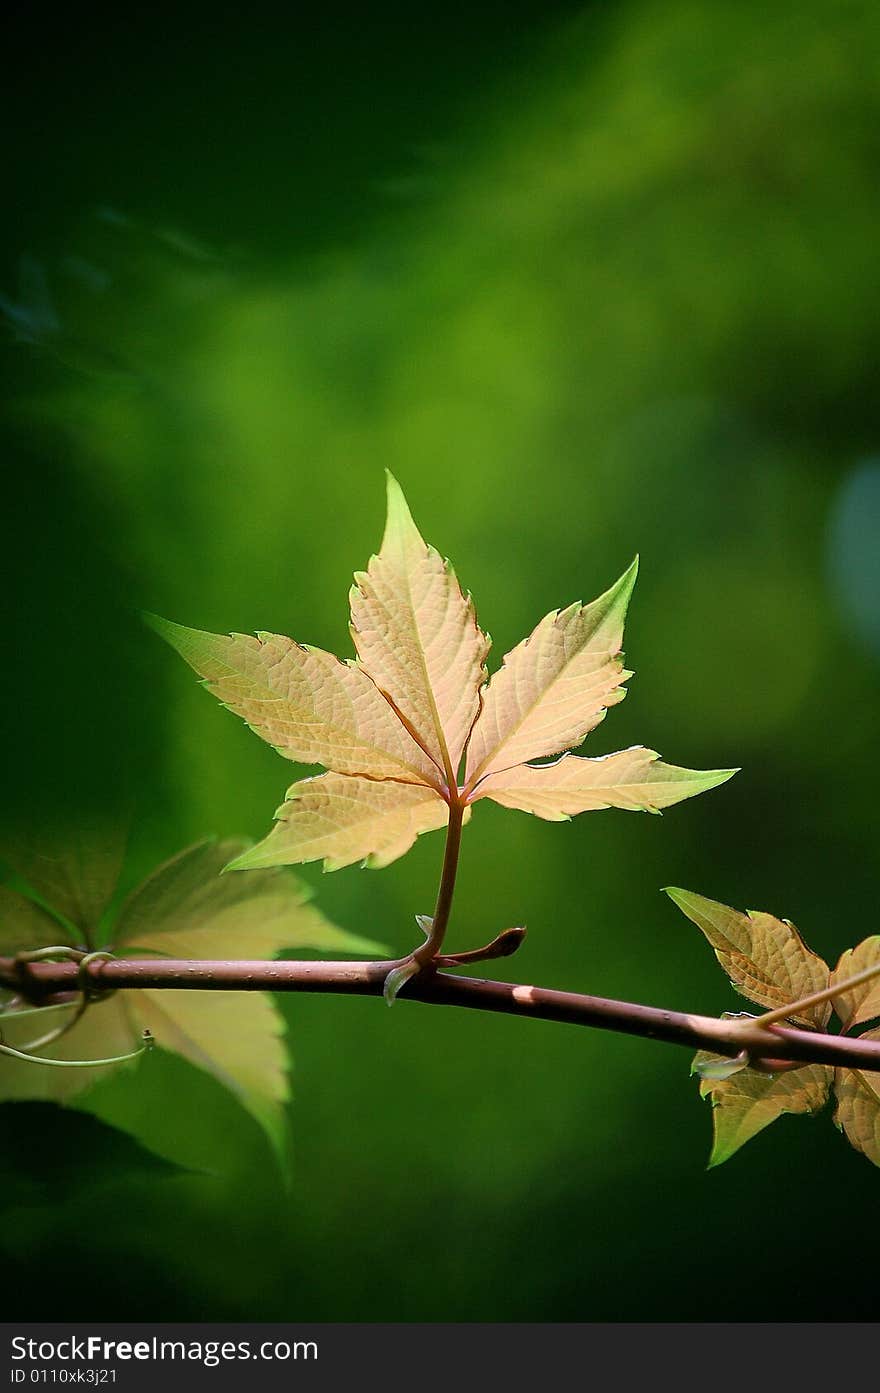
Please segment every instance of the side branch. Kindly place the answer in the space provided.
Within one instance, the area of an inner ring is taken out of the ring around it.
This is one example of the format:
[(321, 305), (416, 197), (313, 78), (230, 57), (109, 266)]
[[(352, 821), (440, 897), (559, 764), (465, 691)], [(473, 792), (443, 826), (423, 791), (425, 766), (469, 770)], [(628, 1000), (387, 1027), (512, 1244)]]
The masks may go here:
[[(746, 1047), (752, 1060), (786, 1063), (814, 1063), (880, 1072), (880, 1042), (833, 1035), (775, 1024), (764, 1026), (743, 1019), (725, 1020), (547, 988), (456, 976), (443, 972), (423, 972), (406, 984), (402, 999), (575, 1024), (634, 1035), (734, 1057)], [(85, 978), (97, 996), (102, 989), (235, 990), (325, 993), (381, 997), (389, 971), (409, 960), (357, 962), (142, 959), (93, 962), (85, 968), (70, 962), (22, 962), (0, 957), (0, 985), (40, 1004), (79, 990)]]

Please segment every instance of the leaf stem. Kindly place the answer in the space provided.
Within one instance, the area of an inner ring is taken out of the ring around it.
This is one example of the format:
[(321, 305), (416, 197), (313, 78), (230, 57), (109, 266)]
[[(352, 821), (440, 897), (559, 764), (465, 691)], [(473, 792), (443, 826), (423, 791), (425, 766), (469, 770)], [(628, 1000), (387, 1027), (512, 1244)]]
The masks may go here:
[(443, 942), (449, 921), (454, 893), (461, 843), (464, 806), (453, 793), (450, 801), (444, 857), (436, 904), (430, 931), (426, 940), (411, 956), (422, 968), (438, 954)]

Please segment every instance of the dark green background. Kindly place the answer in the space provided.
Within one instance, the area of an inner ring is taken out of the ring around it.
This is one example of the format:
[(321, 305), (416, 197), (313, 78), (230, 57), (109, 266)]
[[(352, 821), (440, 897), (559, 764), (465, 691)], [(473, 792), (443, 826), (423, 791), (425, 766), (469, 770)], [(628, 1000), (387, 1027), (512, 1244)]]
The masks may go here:
[[(5, 344), (3, 555), (9, 571), (1, 708), (7, 817), (48, 805), (70, 817), (134, 788), (137, 812), (127, 881), (205, 832), (263, 834), (293, 771), (210, 698), (135, 617), (141, 606), (206, 629), (273, 629), (348, 654), (346, 588), (381, 538), (384, 465), (398, 474), (425, 534), (453, 559), (502, 655), (548, 609), (599, 593), (639, 550), (643, 564), (627, 627), (630, 696), (589, 739), (586, 754), (645, 742), (682, 765), (743, 767), (731, 784), (655, 818), (609, 812), (557, 826), (482, 804), (468, 829), (451, 939), (462, 948), (521, 921), (531, 933), (509, 976), (704, 1012), (738, 1007), (710, 951), (658, 889), (668, 882), (791, 917), (829, 958), (877, 927), (878, 470), (880, 11), (869, 3), (552, 3), (395, 10), (379, 7), (280, 22), (271, 11), (122, 14), (108, 25), (13, 11), (4, 112), (7, 215), (2, 232)], [(875, 1317), (880, 1175), (821, 1119), (784, 1119), (718, 1172), (704, 1171), (711, 1125), (681, 1051), (620, 1036), (406, 1005), (315, 998), (284, 1001), (295, 1059), (292, 1187), (285, 1193), (258, 1130), (213, 1083), (169, 1059), (108, 1090), (101, 1110), (194, 1167), (181, 1175), (94, 1118), (25, 1104), (0, 1108), (5, 1318), (426, 1320), (855, 1320)], [(431, 836), (384, 873), (303, 871), (330, 917), (405, 951), (432, 899), (442, 841)]]

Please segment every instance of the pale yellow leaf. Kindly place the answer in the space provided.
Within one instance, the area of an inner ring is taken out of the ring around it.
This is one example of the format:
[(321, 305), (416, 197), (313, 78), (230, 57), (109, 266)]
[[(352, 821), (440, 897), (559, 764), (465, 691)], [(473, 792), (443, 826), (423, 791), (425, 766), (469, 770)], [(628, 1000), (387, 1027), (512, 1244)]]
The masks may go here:
[(285, 1022), (269, 996), (263, 993), (174, 990), (140, 990), (129, 994), (131, 1014), (139, 1028), (149, 1028), (158, 1046), (175, 1053), (214, 1077), (235, 1095), (266, 1132), (277, 1152), (283, 1157), (283, 1106), (289, 1097), (287, 1052), (283, 1040)]
[[(806, 1065), (777, 1075), (768, 1075), (748, 1068), (724, 1080), (702, 1077), (700, 1085), (700, 1095), (712, 1101), (714, 1142), (709, 1162), (710, 1168), (723, 1163), (748, 1141), (784, 1113), (801, 1114), (818, 1111), (826, 1103), (833, 1070), (826, 1066)], [(694, 1058), (695, 1071), (719, 1057), (700, 1051)]]
[(229, 870), (243, 870), (324, 859), (324, 870), (335, 870), (361, 860), (374, 869), (386, 866), (409, 849), (418, 835), (447, 825), (448, 805), (431, 789), (326, 774), (294, 784), (288, 791), (285, 803), (276, 811), (276, 825), (264, 840), (231, 863)]
[[(744, 913), (686, 890), (668, 888), (667, 893), (689, 918), (699, 927), (715, 950), (716, 956), (738, 991), (752, 1001), (771, 1009), (780, 1008), (826, 988), (830, 975), (827, 964), (807, 947), (792, 923), (762, 912), (748, 911)], [(830, 1015), (830, 1002), (823, 1002), (791, 1015), (791, 1019), (805, 1025), (824, 1029)]]
[[(285, 949), (308, 948), (382, 956), (382, 946), (331, 925), (314, 905), (306, 903), (312, 893), (288, 871), (277, 869), (246, 876), (220, 875), (229, 861), (245, 853), (250, 844), (240, 839), (202, 842), (182, 852), (157, 869), (123, 904), (113, 936), (114, 946), (124, 945), (129, 957), (141, 948), (177, 958), (269, 958)], [(398, 785), (398, 792), (406, 794), (410, 789)]]
[[(826, 963), (807, 947), (793, 924), (766, 913), (750, 911), (744, 913), (684, 889), (668, 888), (667, 893), (691, 921), (699, 927), (715, 951), (716, 957), (737, 990), (751, 1001), (775, 1010), (828, 987), (830, 974)], [(808, 1026), (824, 1028), (830, 1016), (830, 1002), (824, 1002), (791, 1015), (790, 1019)]]
[(149, 622), (204, 679), (210, 691), (284, 757), (306, 763), (317, 763), (339, 772), (413, 783), (440, 783), (437, 769), (409, 733), (369, 676), (354, 663), (344, 662), (322, 650), (297, 644), (287, 637), (267, 633), (218, 635), (190, 629), (153, 617)]
[[(833, 1005), (846, 1031), (857, 1024), (880, 1017), (880, 975), (833, 997)], [(847, 981), (861, 972), (880, 965), (880, 936), (874, 935), (864, 940), (854, 948), (844, 952), (831, 975), (831, 986)]]
[(621, 650), (625, 614), (637, 573), (636, 561), (611, 589), (587, 606), (576, 603), (565, 610), (548, 613), (531, 635), (505, 656), (502, 667), (492, 676), (468, 747), (466, 785), (470, 789), (486, 775), (577, 746), (602, 719), (607, 708), (623, 699), (625, 691), (621, 684), (630, 674), (624, 671)]
[(463, 594), (451, 566), (421, 538), (397, 481), (389, 474), (387, 523), (380, 552), (370, 560), (367, 571), (356, 573), (351, 593), (351, 628), (360, 661), (382, 691), (387, 694), (450, 785), (455, 782), (464, 746), (478, 711), (480, 689), (486, 681), (485, 661), (490, 641), (480, 630), (470, 597)]
[(540, 766), (524, 765), (487, 776), (480, 781), (471, 797), (472, 802), (485, 796), (504, 806), (532, 813), (549, 821), (561, 821), (584, 811), (611, 807), (654, 812), (719, 785), (732, 776), (734, 770), (697, 771), (664, 764), (657, 753), (642, 747), (633, 748), (595, 759), (566, 755), (553, 764)]
[[(853, 1147), (864, 1154), (874, 1164), (880, 1167), (880, 1074), (872, 1071), (859, 1071), (848, 1069), (837, 1069), (835, 1077), (835, 1091), (837, 1103), (834, 1118), (835, 1124), (842, 1130)], [(866, 1032), (861, 1038), (880, 1041), (880, 1028)]]
[[(104, 1059), (132, 1052), (142, 1042), (131, 1012), (131, 993), (119, 993), (112, 997), (92, 1004), (65, 1035), (45, 1046), (36, 1048), (33, 1052), (44, 1057), (68, 1060)], [(0, 1101), (36, 1100), (64, 1103), (81, 1093), (118, 1068), (133, 1066), (113, 1064), (94, 1068), (55, 1068), (22, 1061), (0, 1054)], [(0, 1029), (4, 1044), (29, 1053), (31, 1044), (57, 1027), (73, 1020), (78, 1005), (73, 1003), (18, 1015), (15, 1011), (0, 1013)]]

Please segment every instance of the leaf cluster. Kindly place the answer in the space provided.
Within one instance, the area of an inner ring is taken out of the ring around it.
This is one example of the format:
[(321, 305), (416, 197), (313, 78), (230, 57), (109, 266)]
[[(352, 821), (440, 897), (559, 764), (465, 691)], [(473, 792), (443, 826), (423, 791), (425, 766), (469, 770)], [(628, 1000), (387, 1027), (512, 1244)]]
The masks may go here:
[[(791, 1024), (811, 1030), (826, 1030), (835, 1011), (843, 1034), (880, 1019), (880, 936), (874, 935), (844, 952), (833, 970), (805, 944), (794, 924), (765, 912), (743, 912), (683, 889), (668, 889), (671, 898), (703, 933), (736, 990), (750, 1001), (775, 1013), (788, 1007), (785, 1017)], [(719, 1165), (784, 1113), (807, 1114), (820, 1111), (834, 1092), (834, 1121), (854, 1148), (880, 1166), (880, 1076), (868, 1071), (809, 1064), (769, 1074), (744, 1065), (737, 1066), (703, 1050), (695, 1055), (692, 1071), (700, 1076), (700, 1094), (712, 1102), (714, 1139), (709, 1166)], [(880, 1027), (876, 1023), (859, 1037), (880, 1041)]]

